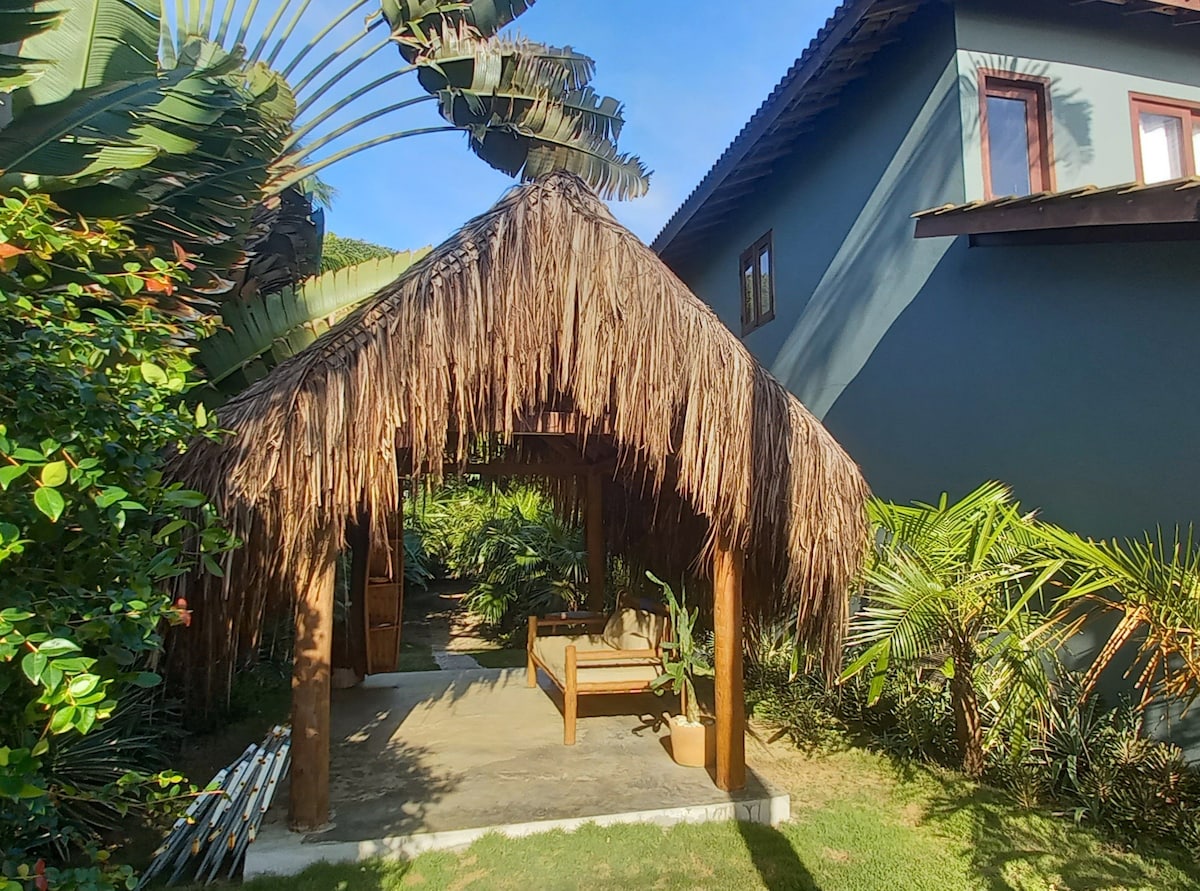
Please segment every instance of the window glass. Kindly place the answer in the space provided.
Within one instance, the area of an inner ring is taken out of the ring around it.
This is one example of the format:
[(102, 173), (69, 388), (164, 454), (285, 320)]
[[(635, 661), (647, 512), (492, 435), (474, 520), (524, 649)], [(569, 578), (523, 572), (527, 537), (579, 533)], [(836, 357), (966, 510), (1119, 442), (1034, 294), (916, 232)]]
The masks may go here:
[(744, 325), (753, 325), (756, 317), (755, 306), (755, 274), (754, 263), (743, 265), (742, 274), (742, 312)]
[(760, 253), (758, 259), (759, 291), (759, 302), (758, 313), (760, 320), (773, 314), (774, 308), (772, 304), (772, 284), (771, 255), (769, 246), (763, 248)]
[(742, 253), (739, 266), (742, 312), (742, 333), (746, 334), (772, 319), (774, 315), (773, 263), (771, 235), (769, 231)]
[(1139, 123), (1143, 178), (1146, 184), (1179, 178), (1184, 175), (1183, 117), (1142, 111), (1139, 116)]
[(994, 96), (987, 96), (987, 131), (992, 195), (998, 197), (1012, 195), (1024, 196), (1031, 193), (1031, 160), (1029, 151), (1028, 110), (1027, 102), (1023, 99)]

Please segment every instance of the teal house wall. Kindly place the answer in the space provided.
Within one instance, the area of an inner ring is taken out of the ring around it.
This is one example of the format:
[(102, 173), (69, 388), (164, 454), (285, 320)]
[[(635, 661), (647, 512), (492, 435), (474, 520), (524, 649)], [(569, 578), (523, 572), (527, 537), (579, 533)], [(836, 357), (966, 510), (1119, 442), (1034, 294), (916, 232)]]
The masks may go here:
[(1200, 28), (1175, 28), (1150, 16), (1120, 16), (1117, 7), (1093, 4), (1112, 15), (1081, 16), (1075, 9), (1019, 0), (963, 0), (927, 5), (903, 27), (898, 41), (877, 54), (864, 78), (849, 86), (776, 170), (676, 271), (737, 332), (739, 327), (738, 257), (766, 230), (774, 232), (777, 318), (745, 337), (745, 344), (822, 419), (863, 468), (876, 494), (896, 500), (934, 499), (943, 489), (959, 495), (988, 478), (1010, 482), (1026, 505), (1071, 528), (1096, 535), (1128, 535), (1197, 520), (1200, 466), (1194, 457), (1200, 422), (1190, 397), (1200, 373), (1200, 352), (1194, 345), (1200, 326), (1200, 253), (1195, 242), (971, 248), (966, 238), (913, 239), (912, 212), (984, 197), (977, 84), (979, 67), (1031, 74), (1049, 79), (1057, 189), (1134, 180), (1130, 91), (1200, 101)]

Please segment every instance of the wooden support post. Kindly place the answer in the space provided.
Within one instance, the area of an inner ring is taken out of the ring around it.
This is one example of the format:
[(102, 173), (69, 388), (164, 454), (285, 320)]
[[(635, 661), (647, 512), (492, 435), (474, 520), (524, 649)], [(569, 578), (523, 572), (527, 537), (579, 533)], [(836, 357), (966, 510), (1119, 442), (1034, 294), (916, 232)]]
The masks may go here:
[(296, 595), (294, 662), (292, 685), (292, 757), (289, 822), (293, 831), (311, 831), (329, 822), (330, 712), (330, 684), (336, 555), (335, 534), (331, 528), (319, 532), (311, 554), (295, 577)]
[(745, 753), (745, 705), (743, 683), (743, 661), (742, 590), (744, 559), (742, 551), (725, 536), (719, 534), (715, 542), (713, 570), (715, 658), (716, 751), (716, 785), (724, 791), (735, 791), (744, 787), (746, 780)]
[(595, 472), (587, 474), (586, 483), (585, 523), (588, 571), (588, 590), (587, 605), (590, 610), (600, 612), (604, 607), (606, 557), (603, 521), (603, 488), (601, 476)]
[(532, 614), (528, 619), (527, 644), (527, 686), (532, 688), (537, 686), (536, 666), (534, 662), (533, 651), (537, 635), (537, 625), (538, 617)]
[(578, 697), (577, 686), (577, 650), (575, 646), (568, 645), (565, 652), (565, 674), (563, 694), (564, 700), (564, 745), (574, 745), (576, 741), (576, 732)]

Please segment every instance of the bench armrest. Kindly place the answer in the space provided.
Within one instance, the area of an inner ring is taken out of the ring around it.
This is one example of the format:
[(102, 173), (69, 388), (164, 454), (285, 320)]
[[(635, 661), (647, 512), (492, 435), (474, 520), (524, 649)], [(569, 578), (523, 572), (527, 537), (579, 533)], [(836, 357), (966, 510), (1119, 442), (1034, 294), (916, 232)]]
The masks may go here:
[(625, 662), (639, 660), (646, 660), (661, 661), (661, 653), (655, 649), (633, 650), (613, 650), (597, 651), (589, 650), (577, 653), (577, 661), (581, 663), (586, 662)]
[(583, 625), (602, 626), (607, 623), (608, 617), (602, 613), (566, 613), (555, 613), (530, 619), (536, 622), (536, 628), (549, 628), (573, 625)]

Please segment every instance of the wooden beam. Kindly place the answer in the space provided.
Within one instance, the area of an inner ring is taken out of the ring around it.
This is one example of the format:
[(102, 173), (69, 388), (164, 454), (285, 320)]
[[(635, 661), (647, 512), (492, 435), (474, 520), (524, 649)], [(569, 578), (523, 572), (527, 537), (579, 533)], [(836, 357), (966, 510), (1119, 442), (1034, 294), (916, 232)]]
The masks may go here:
[(447, 462), (443, 467), (443, 474), (477, 475), (490, 477), (501, 476), (569, 477), (597, 473), (612, 472), (615, 468), (615, 461), (606, 461), (593, 464), (558, 462), (544, 462), (496, 461), (492, 462), (469, 463), (461, 466), (452, 462)]
[(312, 831), (329, 821), (330, 715), (330, 684), (336, 554), (335, 536), (332, 529), (324, 529), (305, 565), (296, 576), (296, 597), (294, 663), (292, 686), (292, 762), (290, 788), (289, 824), (294, 831)]
[(1177, 223), (1196, 223), (1200, 215), (1200, 187), (1181, 188), (1175, 182), (1161, 185), (1124, 187), (1043, 197), (1016, 198), (1002, 203), (970, 206), (939, 213), (929, 213), (918, 216), (915, 232), (916, 238), (1089, 227), (1143, 225)]
[(605, 540), (603, 522), (603, 482), (599, 473), (593, 471), (586, 475), (585, 518), (585, 532), (586, 536), (588, 588), (587, 605), (590, 610), (599, 611), (604, 608), (606, 559)]
[(746, 780), (745, 751), (745, 706), (743, 682), (743, 625), (742, 592), (744, 568), (744, 554), (726, 535), (718, 534), (714, 547), (713, 566), (715, 660), (716, 754), (716, 785), (724, 791), (735, 791), (744, 787)]

